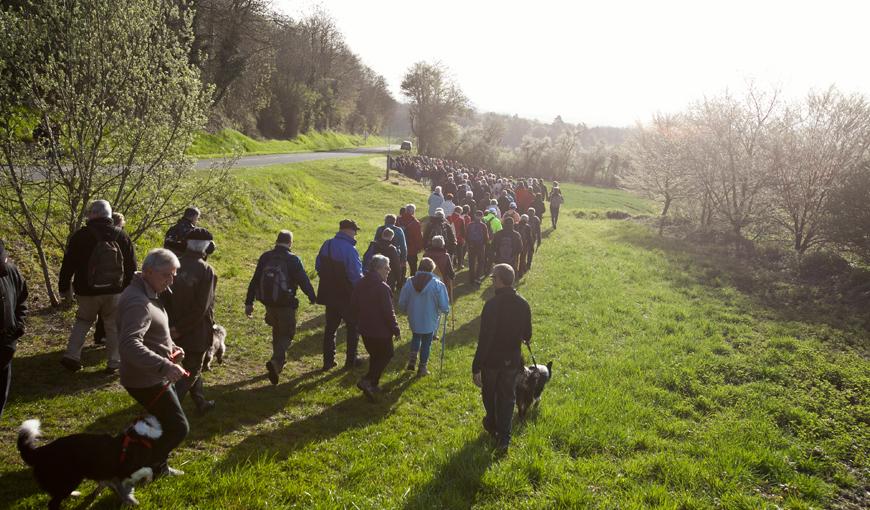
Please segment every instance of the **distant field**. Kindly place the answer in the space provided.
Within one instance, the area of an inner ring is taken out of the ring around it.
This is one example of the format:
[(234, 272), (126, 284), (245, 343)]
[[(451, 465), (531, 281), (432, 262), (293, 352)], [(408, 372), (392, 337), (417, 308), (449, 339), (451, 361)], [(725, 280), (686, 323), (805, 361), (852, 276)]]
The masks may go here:
[[(410, 334), (402, 317), (403, 339), (383, 381), (383, 402), (370, 405), (353, 385), (364, 371), (320, 373), (323, 307), (301, 305), (300, 327), (279, 386), (270, 386), (263, 367), (270, 354), (269, 332), (258, 304), (252, 321), (243, 316), (243, 298), (258, 255), (272, 245), (278, 228), (294, 230), (295, 250), (311, 273), (318, 246), (335, 231), (340, 218), (355, 218), (362, 227), (359, 249), (363, 250), (384, 216), (408, 202), (425, 203), (429, 189), (399, 176), (383, 182), (383, 159), (363, 157), (241, 170), (227, 200), (229, 211), (216, 216), (206, 210), (202, 223), (215, 233), (218, 250), (210, 260), (219, 274), (217, 320), (229, 330), (226, 362), (206, 375), (206, 394), (219, 405), (213, 414), (191, 418), (191, 434), (171, 460), (188, 474), (142, 487), (135, 492), (144, 508), (270, 509), (275, 508), (445, 509), (582, 508), (755, 509), (866, 508), (870, 459), (870, 361), (854, 347), (866, 342), (866, 332), (838, 328), (820, 321), (784, 319), (726, 284), (712, 285), (696, 277), (700, 261), (661, 241), (646, 227), (631, 221), (579, 220), (571, 210), (622, 210), (633, 215), (655, 213), (647, 201), (616, 191), (564, 184), (566, 202), (558, 230), (548, 231), (531, 273), (518, 286), (533, 308), (534, 348), (538, 362), (554, 361), (554, 378), (539, 409), (524, 423), (516, 423), (514, 443), (507, 457), (498, 459), (481, 427), (482, 407), (470, 373), (481, 308), (493, 289), (468, 285), (466, 272), (460, 273), (454, 328), (447, 335), (444, 371), (438, 370), (438, 348), (433, 347), (432, 376), (418, 380), (403, 370)], [(58, 316), (37, 313), (15, 360), (11, 404), (3, 418), (0, 445), (0, 507), (41, 508), (47, 503), (14, 448), (15, 427), (26, 418), (41, 417), (47, 440), (81, 431), (116, 432), (141, 411), (113, 378), (102, 375), (103, 349), (88, 348), (83, 372), (68, 375), (58, 364), (73, 315), (71, 309)], [(114, 508), (114, 497), (103, 492), (91, 508)], [(139, 254), (159, 243), (160, 231), (138, 243)], [(80, 488), (86, 496), (96, 486), (89, 482)]]
[(365, 138), (360, 135), (352, 135), (328, 131), (302, 134), (291, 140), (256, 140), (232, 129), (225, 129), (215, 133), (201, 133), (197, 135), (188, 153), (201, 158), (218, 157), (237, 153), (241, 155), (257, 155), (330, 150), (369, 146), (387, 146), (386, 139), (378, 136), (369, 136)]

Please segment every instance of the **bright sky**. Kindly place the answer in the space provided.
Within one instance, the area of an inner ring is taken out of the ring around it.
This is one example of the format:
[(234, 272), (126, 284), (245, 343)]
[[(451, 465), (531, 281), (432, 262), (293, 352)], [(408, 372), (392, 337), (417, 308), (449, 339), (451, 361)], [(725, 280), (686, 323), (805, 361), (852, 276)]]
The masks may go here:
[(369, 66), (386, 78), (396, 98), (402, 100), (398, 87), (409, 66), (418, 60), (442, 61), (478, 110), (514, 114), (549, 122), (558, 114), (567, 122), (622, 126), (648, 120), (654, 113), (680, 111), (691, 101), (730, 90), (742, 90), (750, 80), (764, 87), (779, 87), (788, 97), (800, 97), (812, 88), (823, 89), (834, 83), (844, 92), (870, 93), (870, 1), (694, 0), (626, 0), (568, 1), (384, 0), (367, 2), (359, 0), (274, 0), (274, 8), (295, 17), (319, 4), (334, 17), (350, 48)]

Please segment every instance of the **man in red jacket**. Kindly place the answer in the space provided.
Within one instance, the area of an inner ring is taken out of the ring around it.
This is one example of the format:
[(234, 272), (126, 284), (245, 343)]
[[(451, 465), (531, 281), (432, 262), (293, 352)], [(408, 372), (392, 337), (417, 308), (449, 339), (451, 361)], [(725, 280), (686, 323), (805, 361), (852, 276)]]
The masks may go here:
[(409, 266), (409, 274), (414, 275), (417, 270), (419, 253), (423, 250), (423, 240), (421, 224), (415, 216), (416, 208), (414, 204), (408, 204), (405, 208), (405, 214), (401, 215), (396, 224), (404, 230), (407, 246), (407, 259)]
[(400, 332), (393, 305), (392, 292), (386, 281), (391, 269), (389, 259), (383, 255), (377, 254), (372, 257), (369, 270), (354, 288), (351, 300), (351, 313), (357, 322), (357, 327), (362, 336), (365, 347), (370, 356), (368, 373), (356, 385), (370, 401), (375, 401), (375, 394), (380, 392), (379, 380), (394, 353), (392, 337), (400, 338)]
[(463, 210), (461, 206), (456, 206), (454, 210), (447, 219), (453, 226), (456, 237), (455, 259), (456, 265), (456, 269), (462, 269), (465, 249), (465, 229), (466, 225), (464, 217), (462, 215)]

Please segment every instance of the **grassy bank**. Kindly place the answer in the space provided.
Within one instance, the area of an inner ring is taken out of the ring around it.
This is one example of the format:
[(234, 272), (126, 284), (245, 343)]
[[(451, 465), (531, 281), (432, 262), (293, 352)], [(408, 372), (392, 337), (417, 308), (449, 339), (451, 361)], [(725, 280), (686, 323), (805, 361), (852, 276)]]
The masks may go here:
[(320, 132), (313, 131), (306, 134), (302, 134), (291, 140), (256, 140), (232, 129), (224, 129), (217, 133), (199, 133), (187, 153), (200, 158), (220, 157), (237, 153), (241, 155), (255, 155), (332, 150), (359, 147), (373, 147), (386, 145), (386, 139), (378, 136), (364, 136), (339, 133), (330, 131)]
[[(143, 508), (446, 508), (862, 508), (868, 481), (870, 362), (855, 348), (866, 334), (817, 321), (786, 319), (725, 284), (712, 285), (696, 277), (700, 262), (633, 221), (579, 219), (572, 210), (645, 212), (645, 202), (617, 192), (565, 184), (566, 201), (558, 231), (549, 231), (533, 268), (518, 288), (533, 306), (535, 354), (539, 362), (554, 361), (554, 378), (538, 411), (525, 423), (517, 423), (509, 456), (498, 459), (480, 425), (482, 410), (470, 373), (481, 307), (493, 290), (467, 285), (466, 273), (460, 273), (454, 330), (448, 333), (443, 373), (438, 371), (436, 348), (433, 375), (419, 380), (402, 371), (410, 335), (403, 317), (403, 340), (382, 382), (386, 391), (380, 404), (367, 403), (353, 385), (364, 371), (320, 373), (323, 307), (302, 304), (299, 329), (278, 387), (269, 385), (263, 366), (270, 353), (269, 333), (258, 304), (253, 321), (243, 317), (244, 293), (258, 254), (271, 246), (278, 228), (294, 230), (296, 251), (311, 272), (319, 243), (333, 234), (341, 217), (355, 218), (361, 225), (362, 250), (385, 214), (408, 202), (425, 203), (428, 190), (409, 180), (382, 181), (383, 158), (356, 158), (241, 170), (228, 212), (217, 217), (206, 212), (202, 223), (215, 233), (218, 250), (210, 260), (219, 274), (216, 320), (228, 328), (228, 359), (206, 376), (206, 393), (219, 407), (207, 417), (191, 416), (191, 434), (171, 460), (188, 473), (181, 478), (160, 480), (136, 491)], [(41, 508), (46, 502), (14, 448), (15, 426), (26, 418), (41, 417), (47, 440), (79, 431), (118, 432), (140, 410), (114, 379), (102, 375), (103, 349), (89, 348), (84, 357), (86, 368), (76, 375), (63, 372), (58, 363), (73, 316), (71, 309), (61, 315), (37, 314), (15, 360), (11, 403), (2, 419), (0, 445), (0, 501), (13, 508)], [(112, 508), (115, 498), (104, 492), (93, 507)], [(139, 254), (160, 240), (157, 233), (139, 244)], [(95, 486), (89, 482), (80, 489), (87, 495)]]

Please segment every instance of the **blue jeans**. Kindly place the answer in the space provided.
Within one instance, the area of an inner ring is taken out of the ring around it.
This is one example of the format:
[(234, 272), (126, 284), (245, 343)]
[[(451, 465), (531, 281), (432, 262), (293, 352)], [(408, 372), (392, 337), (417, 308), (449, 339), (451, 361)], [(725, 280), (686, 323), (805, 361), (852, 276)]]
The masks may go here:
[(427, 365), (430, 354), (432, 339), (433, 341), (434, 332), (432, 333), (413, 333), (411, 343), (411, 352), (416, 358), (416, 353), (420, 351), (420, 365)]

